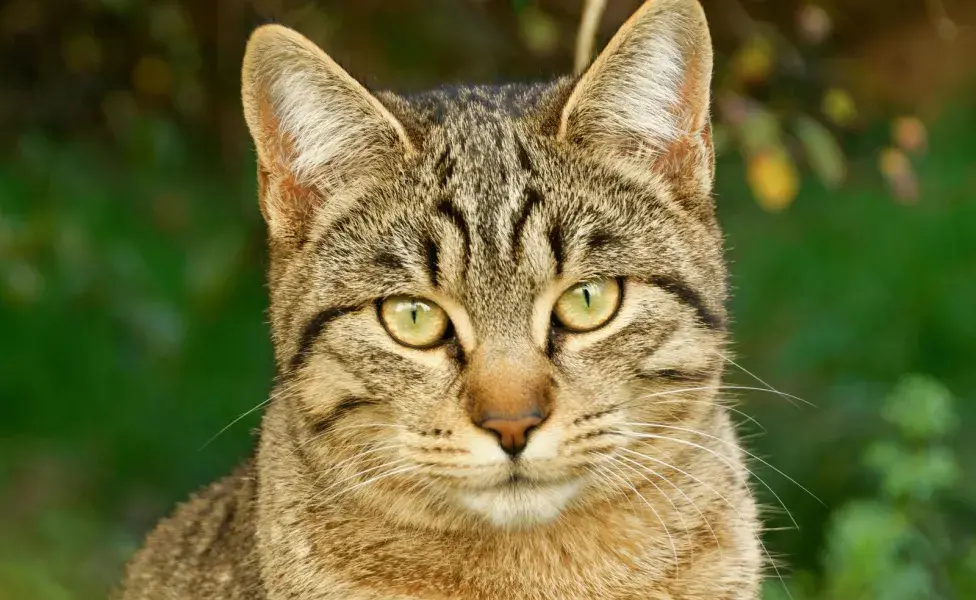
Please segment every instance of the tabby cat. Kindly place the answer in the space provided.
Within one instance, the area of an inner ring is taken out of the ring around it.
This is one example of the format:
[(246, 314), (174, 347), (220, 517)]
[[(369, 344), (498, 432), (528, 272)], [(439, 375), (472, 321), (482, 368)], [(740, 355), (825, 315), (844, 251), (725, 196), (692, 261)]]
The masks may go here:
[(756, 598), (763, 564), (757, 514), (729, 413), (718, 397), (727, 344), (723, 242), (711, 199), (714, 165), (709, 113), (712, 48), (704, 13), (696, 0), (652, 0), (629, 19), (582, 76), (533, 85), (464, 86), (405, 96), (367, 90), (310, 41), (281, 25), (262, 26), (250, 37), (243, 66), (243, 110), (257, 150), (260, 207), (269, 231), (271, 323), (278, 373), (253, 459), (197, 495), (157, 526), (130, 564), (118, 597), (123, 600), (611, 599), (704, 600)]

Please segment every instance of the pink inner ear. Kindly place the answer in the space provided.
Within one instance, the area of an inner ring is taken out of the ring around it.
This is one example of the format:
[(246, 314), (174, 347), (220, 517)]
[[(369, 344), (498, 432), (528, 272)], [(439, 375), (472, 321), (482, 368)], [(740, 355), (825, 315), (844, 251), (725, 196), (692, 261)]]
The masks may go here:
[(273, 105), (266, 97), (262, 97), (259, 102), (259, 114), (260, 132), (256, 141), (261, 158), (269, 172), (274, 175), (279, 175), (288, 170), (288, 165), (294, 156), (294, 150), (293, 141), (283, 134), (280, 121), (275, 113)]
[(710, 164), (712, 159), (711, 128), (708, 116), (709, 88), (708, 90), (709, 74), (701, 72), (703, 68), (696, 56), (692, 56), (686, 65), (685, 76), (677, 95), (678, 100), (672, 110), (679, 118), (679, 128), (685, 133), (680, 138), (672, 140), (662, 147), (654, 165), (664, 173), (674, 176), (687, 175), (689, 170), (701, 168), (703, 161)]
[(704, 72), (707, 67), (701, 64), (700, 56), (692, 55), (687, 62), (681, 87), (678, 91), (678, 105), (673, 108), (681, 117), (680, 124), (683, 130), (690, 133), (695, 133), (707, 126), (710, 96), (710, 73)]
[(260, 128), (258, 177), (260, 208), (266, 222), (275, 224), (275, 234), (300, 237), (320, 200), (318, 193), (296, 179), (289, 165), (294, 157), (294, 143), (290, 136), (282, 132), (279, 120), (275, 113), (272, 104), (265, 98), (261, 98), (259, 105)]

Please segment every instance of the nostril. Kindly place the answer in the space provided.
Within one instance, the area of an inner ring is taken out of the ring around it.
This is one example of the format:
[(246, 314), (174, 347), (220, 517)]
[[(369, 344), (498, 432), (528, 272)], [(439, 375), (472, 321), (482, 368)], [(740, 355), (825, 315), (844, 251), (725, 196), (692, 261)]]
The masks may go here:
[(543, 422), (544, 418), (537, 414), (518, 417), (501, 417), (491, 416), (476, 423), (480, 427), (495, 434), (499, 441), (499, 444), (506, 453), (515, 458), (523, 451), (527, 444), (529, 434)]

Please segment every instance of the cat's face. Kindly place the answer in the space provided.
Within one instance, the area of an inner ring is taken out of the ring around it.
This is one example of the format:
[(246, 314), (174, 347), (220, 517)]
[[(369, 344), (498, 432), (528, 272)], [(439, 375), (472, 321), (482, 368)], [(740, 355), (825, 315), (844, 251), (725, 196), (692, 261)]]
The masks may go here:
[(265, 29), (252, 41), (245, 67), (245, 106), (261, 159), (262, 207), (272, 235), (272, 321), (280, 372), (276, 401), (290, 405), (292, 443), (321, 482), (312, 501), (331, 502), (352, 494), (390, 505), (410, 505), (507, 527), (529, 526), (554, 519), (565, 510), (599, 501), (606, 491), (647, 473), (627, 466), (628, 453), (653, 443), (648, 424), (691, 428), (708, 410), (721, 374), (725, 293), (721, 241), (710, 207), (711, 155), (706, 112), (710, 48), (700, 9), (690, 0), (672, 0), (641, 9), (581, 80), (519, 90), (470, 88), (409, 99), (371, 96), (308, 42), (281, 28)]

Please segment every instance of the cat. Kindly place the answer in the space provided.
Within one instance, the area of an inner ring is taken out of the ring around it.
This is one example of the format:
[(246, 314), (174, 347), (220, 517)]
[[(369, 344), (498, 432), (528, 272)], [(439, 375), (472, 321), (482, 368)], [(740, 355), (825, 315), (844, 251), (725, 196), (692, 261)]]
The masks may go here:
[(714, 162), (709, 112), (713, 52), (706, 18), (697, 0), (651, 0), (637, 10), (582, 75), (533, 85), (458, 86), (408, 96), (368, 91), (313, 43), (281, 25), (264, 25), (251, 35), (243, 64), (242, 93), (245, 117), (257, 151), (260, 208), (268, 229), (271, 328), (278, 376), (264, 415), (255, 455), (227, 477), (194, 496), (158, 525), (131, 561), (117, 597), (122, 600), (409, 599), (756, 599), (764, 566), (759, 520), (737, 437), (719, 393), (728, 339), (723, 241), (712, 201)]

